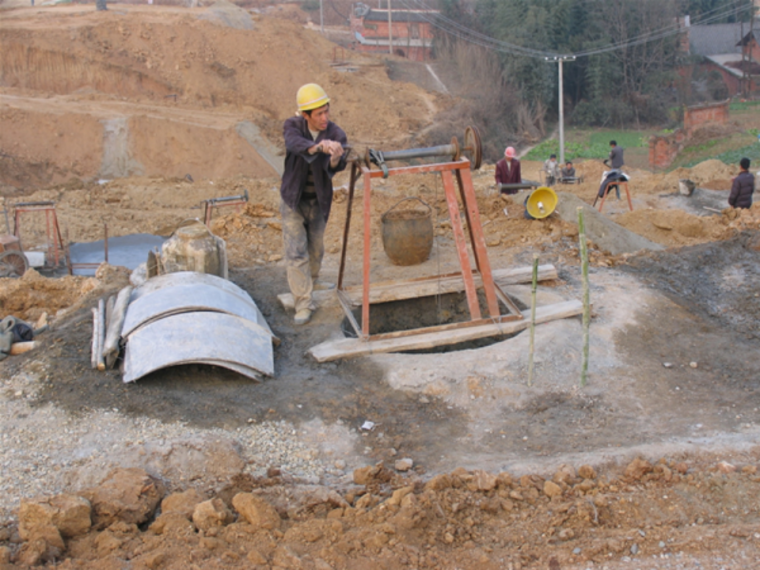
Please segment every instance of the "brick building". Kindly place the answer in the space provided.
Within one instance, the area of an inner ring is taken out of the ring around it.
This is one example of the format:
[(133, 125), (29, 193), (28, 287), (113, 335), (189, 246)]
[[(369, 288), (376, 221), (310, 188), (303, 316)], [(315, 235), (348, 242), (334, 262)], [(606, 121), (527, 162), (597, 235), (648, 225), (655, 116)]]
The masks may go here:
[(360, 51), (376, 53), (389, 53), (392, 41), (392, 50), (395, 55), (418, 61), (426, 61), (432, 58), (434, 41), (432, 19), (440, 12), (435, 10), (413, 10), (391, 9), (389, 18), (388, 9), (375, 9), (363, 4), (357, 4), (351, 13), (350, 22), (351, 31), (354, 38), (354, 48)]

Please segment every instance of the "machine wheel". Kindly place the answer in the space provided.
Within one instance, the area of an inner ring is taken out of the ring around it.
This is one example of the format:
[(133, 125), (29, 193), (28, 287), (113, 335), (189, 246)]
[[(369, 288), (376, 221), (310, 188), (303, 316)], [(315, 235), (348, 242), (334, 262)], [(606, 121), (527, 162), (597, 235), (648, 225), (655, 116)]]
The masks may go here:
[(477, 170), (481, 167), (482, 161), (482, 149), (481, 138), (478, 129), (473, 126), (468, 126), (465, 131), (463, 149), (467, 158), (471, 161), (471, 170)]
[(28, 263), (24, 254), (16, 251), (7, 251), (0, 254), (0, 277), (19, 277), (23, 276), (28, 267)]

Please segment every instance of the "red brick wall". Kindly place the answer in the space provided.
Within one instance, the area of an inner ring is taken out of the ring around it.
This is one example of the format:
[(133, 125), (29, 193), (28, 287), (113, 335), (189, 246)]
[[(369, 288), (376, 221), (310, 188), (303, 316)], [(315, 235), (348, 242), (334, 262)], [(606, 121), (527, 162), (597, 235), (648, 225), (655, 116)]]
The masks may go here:
[(675, 158), (683, 148), (684, 144), (691, 136), (696, 129), (709, 124), (724, 124), (728, 121), (730, 99), (722, 102), (684, 108), (683, 127), (670, 134), (661, 136), (653, 135), (649, 141), (649, 164), (652, 169), (657, 170), (669, 167)]
[(702, 126), (709, 124), (724, 124), (727, 122), (729, 113), (729, 105), (730, 101), (728, 100), (722, 102), (685, 108), (684, 112), (683, 129), (689, 133)]
[(649, 162), (651, 168), (657, 170), (667, 168), (673, 161), (683, 147), (683, 143), (687, 138), (686, 133), (683, 129), (679, 129), (672, 134), (661, 136), (654, 135), (649, 139)]

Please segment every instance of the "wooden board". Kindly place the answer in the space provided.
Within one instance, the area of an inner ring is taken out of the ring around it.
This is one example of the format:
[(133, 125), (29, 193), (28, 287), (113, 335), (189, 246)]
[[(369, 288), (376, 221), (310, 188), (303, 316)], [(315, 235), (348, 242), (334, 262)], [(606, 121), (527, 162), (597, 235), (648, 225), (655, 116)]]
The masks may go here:
[[(313, 347), (308, 352), (319, 362), (324, 362), (373, 354), (425, 349), (464, 342), (482, 338), (516, 333), (529, 327), (530, 323), (530, 310), (523, 312), (524, 319), (497, 324), (492, 323), (453, 330), (435, 332), (397, 338), (365, 341), (349, 338), (326, 342)], [(581, 314), (583, 309), (582, 303), (576, 300), (572, 300), (536, 308), (536, 323), (538, 324)]]
[[(451, 293), (464, 291), (464, 282), (459, 274), (446, 276), (373, 283), (370, 288), (370, 303), (374, 304), (392, 301)], [(530, 283), (532, 279), (532, 266), (493, 270), (493, 279), (500, 287), (523, 283)], [(557, 279), (558, 275), (555, 267), (551, 264), (539, 265), (538, 272), (538, 281)], [(361, 306), (362, 286), (354, 286), (344, 289), (354, 306)], [(313, 298), (319, 305), (333, 298), (336, 294), (335, 290), (314, 291)], [(291, 293), (278, 294), (278, 300), (284, 309), (294, 309), (294, 299)], [(482, 287), (482, 280), (478, 274), (474, 278), (476, 287)]]

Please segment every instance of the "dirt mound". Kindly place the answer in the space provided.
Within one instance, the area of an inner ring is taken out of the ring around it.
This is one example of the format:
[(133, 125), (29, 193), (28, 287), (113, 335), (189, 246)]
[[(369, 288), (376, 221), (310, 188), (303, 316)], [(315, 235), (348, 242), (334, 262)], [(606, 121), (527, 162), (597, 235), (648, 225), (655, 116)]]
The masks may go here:
[(312, 81), (321, 84), (331, 97), (332, 118), (346, 130), (352, 145), (402, 149), (430, 121), (435, 110), (434, 98), (412, 84), (389, 82), (384, 64), (378, 59), (350, 51), (352, 73), (338, 71), (331, 65), (335, 58), (334, 45), (317, 32), (290, 20), (246, 12), (228, 3), (205, 8), (170, 6), (120, 5), (129, 16), (115, 20), (107, 13), (85, 10), (75, 5), (55, 7), (57, 18), (35, 18), (36, 12), (18, 12), (2, 21), (0, 63), (3, 70), (3, 93), (0, 97), (0, 145), (4, 182), (16, 186), (66, 181), (72, 176), (88, 179), (130, 176), (183, 176), (190, 172), (196, 179), (226, 177), (241, 173), (256, 177), (272, 175), (283, 160), (275, 154), (282, 145), (281, 124), (295, 109), (295, 93), (300, 85)]
[(678, 192), (678, 180), (683, 179), (692, 180), (697, 186), (717, 190), (730, 189), (730, 183), (726, 186), (725, 181), (738, 174), (738, 167), (726, 164), (716, 159), (711, 159), (698, 164), (691, 168), (680, 167), (666, 174), (656, 177), (653, 187), (653, 193)]
[[(517, 478), (506, 472), (497, 474), (461, 468), (423, 483), (417, 476), (405, 477), (377, 465), (354, 471), (355, 485), (340, 492), (287, 484), (275, 473), (266, 479), (239, 478), (211, 499), (193, 489), (164, 496), (163, 485), (138, 469), (115, 470), (101, 485), (82, 493), (90, 502), (74, 494), (24, 501), (21, 511), (20, 539), (24, 541), (14, 559), (27, 565), (66, 556), (68, 567), (121, 568), (125, 561), (150, 568), (181, 568), (199, 564), (205, 568), (405, 568), (572, 568), (651, 558), (684, 560), (684, 554), (697, 559), (729, 542), (741, 541), (741, 550), (727, 555), (741, 565), (740, 557), (754, 554), (750, 538), (755, 527), (735, 511), (736, 505), (755, 506), (747, 497), (758, 497), (757, 457), (749, 455), (737, 465), (724, 461), (695, 463), (663, 459), (655, 463), (637, 457), (623, 469), (598, 471), (588, 465), (562, 465), (551, 478), (530, 474)], [(155, 515), (160, 500), (161, 514)]]
[(53, 317), (59, 311), (70, 307), (83, 298), (100, 285), (99, 281), (95, 278), (73, 277), (69, 276), (57, 279), (50, 279), (42, 276), (36, 271), (30, 268), (21, 279), (0, 279), (0, 316), (11, 315), (31, 322), (35, 321), (45, 312)]
[(655, 242), (668, 246), (682, 246), (728, 239), (738, 231), (760, 228), (760, 205), (756, 204), (750, 209), (736, 210), (729, 208), (719, 215), (705, 217), (692, 215), (680, 210), (659, 210), (649, 209), (623, 213), (614, 218), (615, 222), (624, 227)]

